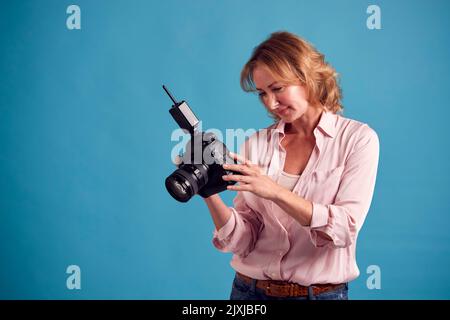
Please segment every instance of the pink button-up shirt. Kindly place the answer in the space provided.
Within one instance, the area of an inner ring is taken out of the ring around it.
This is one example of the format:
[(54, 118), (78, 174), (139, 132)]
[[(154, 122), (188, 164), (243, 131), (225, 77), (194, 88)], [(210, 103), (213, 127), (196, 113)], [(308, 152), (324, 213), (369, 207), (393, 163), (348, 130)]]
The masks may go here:
[[(289, 281), (304, 285), (327, 283), (344, 283), (354, 279), (360, 274), (355, 259), (356, 240), (369, 209), (375, 185), (379, 154), (379, 143), (377, 133), (366, 124), (324, 111), (314, 132), (316, 143), (306, 167), (292, 191), (299, 196), (313, 203), (311, 226), (303, 226), (291, 217), (272, 201), (267, 200), (248, 192), (238, 192), (234, 200), (231, 217), (221, 229), (214, 231), (213, 244), (221, 251), (234, 253), (231, 264), (236, 271), (256, 279), (268, 279)], [(278, 123), (251, 136), (241, 148), (241, 155), (258, 165), (275, 181), (284, 167), (286, 153), (280, 142), (284, 136), (284, 121)]]

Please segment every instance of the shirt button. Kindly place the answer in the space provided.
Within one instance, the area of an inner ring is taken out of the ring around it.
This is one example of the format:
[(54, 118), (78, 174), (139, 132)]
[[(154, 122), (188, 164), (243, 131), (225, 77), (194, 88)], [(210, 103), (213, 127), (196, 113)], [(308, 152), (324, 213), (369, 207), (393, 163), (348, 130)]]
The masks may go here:
[(274, 276), (277, 274), (273, 273), (271, 275), (272, 277), (276, 277)]
[(280, 251), (279, 254), (281, 257), (283, 254), (283, 252)]

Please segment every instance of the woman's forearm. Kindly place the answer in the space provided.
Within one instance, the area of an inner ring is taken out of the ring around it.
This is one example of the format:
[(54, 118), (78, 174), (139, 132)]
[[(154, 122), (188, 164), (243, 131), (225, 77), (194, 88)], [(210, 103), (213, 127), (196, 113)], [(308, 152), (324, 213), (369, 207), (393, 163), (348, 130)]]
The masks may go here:
[(204, 199), (209, 209), (212, 218), (214, 223), (217, 230), (221, 229), (228, 221), (231, 216), (231, 210), (222, 200), (218, 194), (213, 195)]
[(313, 211), (313, 207), (311, 202), (295, 194), (284, 188), (280, 187), (275, 194), (274, 198), (271, 200), (274, 202), (282, 209), (296, 220), (303, 226), (308, 226), (311, 224), (311, 220)]

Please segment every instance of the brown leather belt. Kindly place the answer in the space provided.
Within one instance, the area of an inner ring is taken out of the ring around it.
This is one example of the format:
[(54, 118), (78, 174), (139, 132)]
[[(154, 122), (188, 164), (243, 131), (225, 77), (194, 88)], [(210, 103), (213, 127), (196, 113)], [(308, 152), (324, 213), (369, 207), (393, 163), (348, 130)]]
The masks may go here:
[[(300, 285), (295, 283), (291, 283), (286, 281), (270, 280), (256, 280), (256, 287), (265, 291), (266, 295), (276, 297), (293, 297), (308, 296), (308, 287)], [(334, 290), (342, 287), (346, 284), (314, 284), (316, 285), (311, 285), (314, 295)], [(249, 277), (237, 272), (237, 276), (242, 280), (248, 284), (252, 283), (253, 279)]]

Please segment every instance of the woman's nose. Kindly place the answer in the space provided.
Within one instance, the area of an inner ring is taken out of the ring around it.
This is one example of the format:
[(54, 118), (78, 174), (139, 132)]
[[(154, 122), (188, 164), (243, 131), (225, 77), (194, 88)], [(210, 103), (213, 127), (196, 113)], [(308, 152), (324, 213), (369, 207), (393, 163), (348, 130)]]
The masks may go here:
[(269, 96), (268, 94), (267, 107), (271, 110), (273, 110), (277, 108), (279, 104), (278, 100), (276, 96), (277, 95), (270, 94)]

